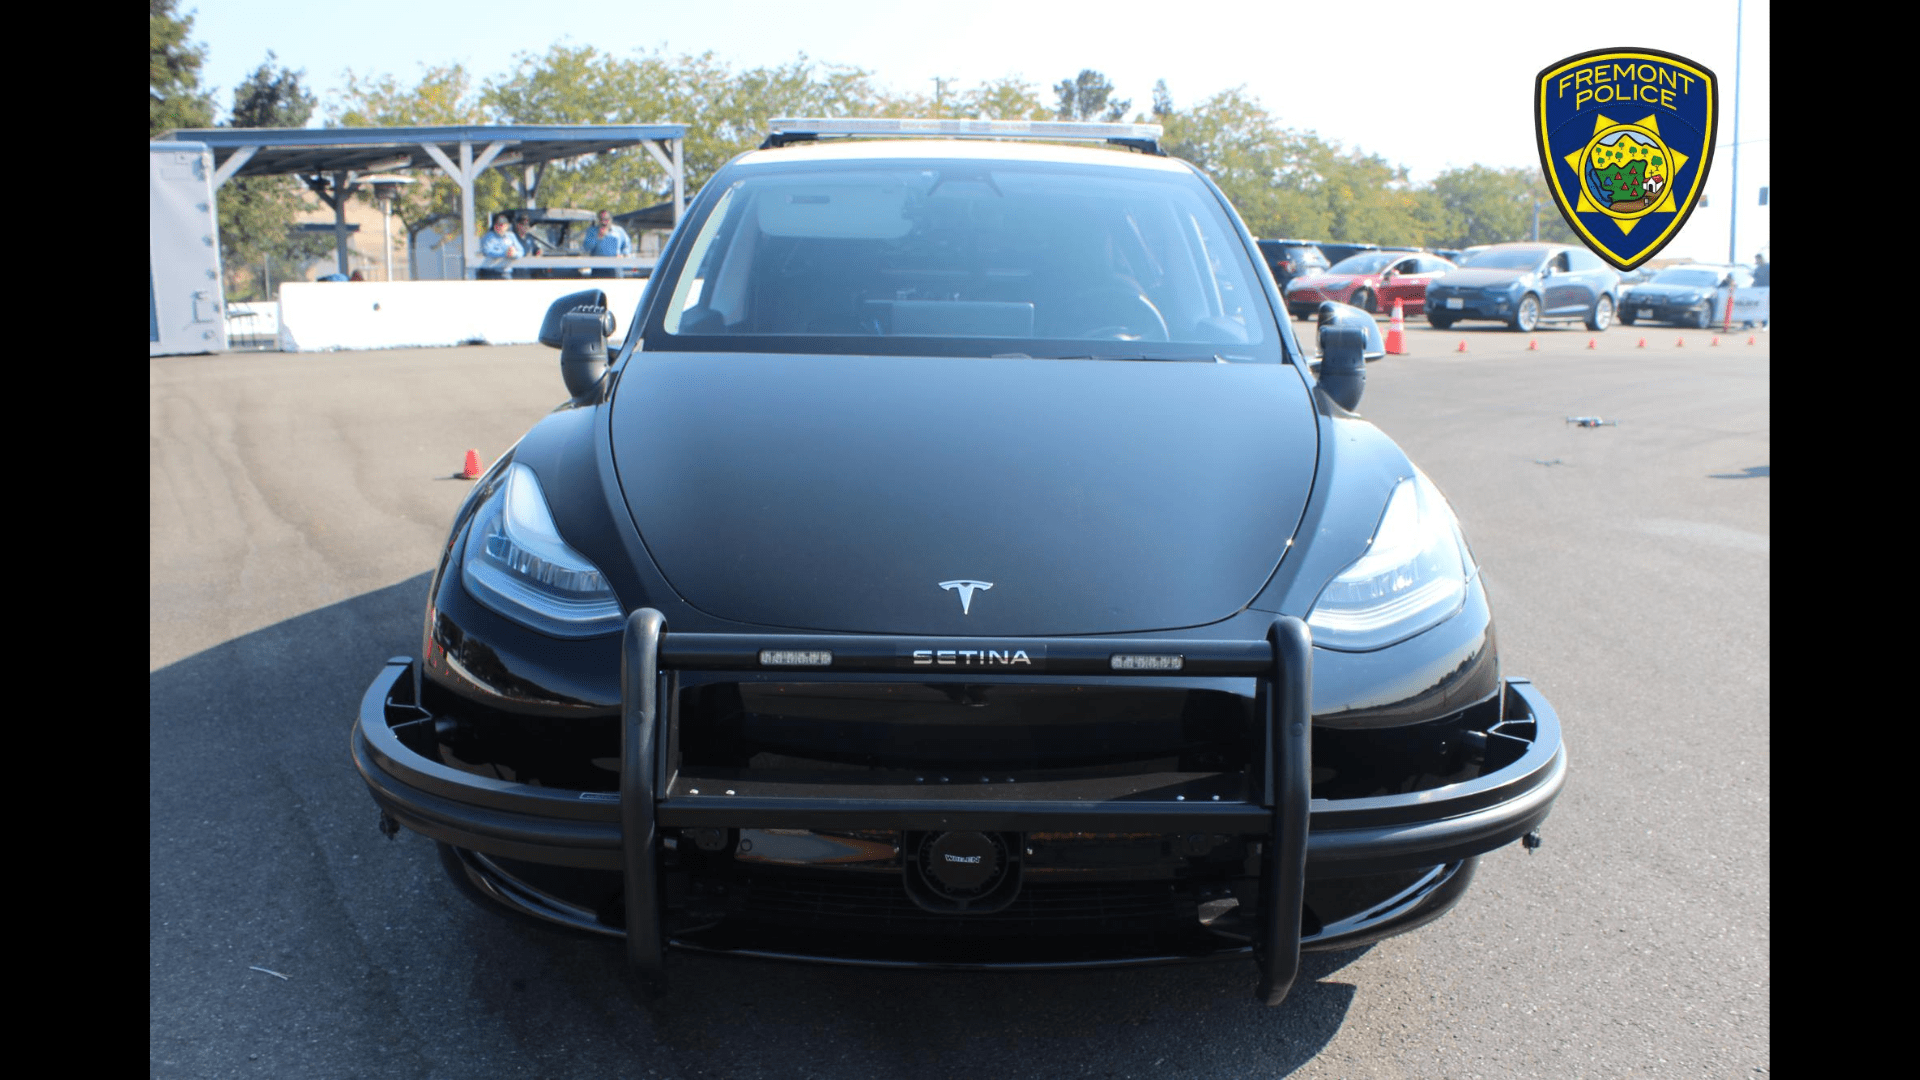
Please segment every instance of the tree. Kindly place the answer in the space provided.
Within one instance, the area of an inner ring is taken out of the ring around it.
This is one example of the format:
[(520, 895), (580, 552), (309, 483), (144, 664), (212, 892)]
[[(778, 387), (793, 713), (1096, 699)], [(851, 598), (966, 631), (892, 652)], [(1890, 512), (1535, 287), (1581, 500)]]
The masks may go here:
[(961, 95), (963, 114), (971, 118), (995, 120), (1047, 120), (1054, 114), (1038, 96), (1037, 87), (1016, 76), (1010, 75), (1001, 78), (987, 81)]
[(1449, 170), (1436, 177), (1430, 188), (1442, 211), (1431, 241), (1435, 247), (1460, 247), (1531, 239), (1536, 204), (1539, 210), (1540, 238), (1544, 241), (1577, 242), (1552, 204), (1537, 169), (1519, 167), (1503, 169), (1475, 165)]
[[(299, 214), (306, 208), (298, 180), (288, 176), (259, 176), (230, 179), (220, 190), (217, 198), (222, 254), (230, 294), (243, 298), (271, 294), (271, 283), (254, 278), (253, 269), (266, 258), (292, 269), (323, 255), (332, 245), (326, 237), (298, 235), (293, 231)], [(274, 67), (275, 54), (269, 52), (264, 62), (235, 89), (229, 127), (302, 128), (315, 111), (316, 99), (302, 84), (302, 73)]]
[(1152, 93), (1151, 114), (1157, 121), (1172, 114), (1175, 110), (1170, 92), (1164, 79), (1156, 80)]
[(150, 139), (173, 129), (206, 127), (212, 125), (213, 103), (211, 94), (200, 90), (200, 71), (206, 56), (205, 47), (188, 39), (193, 27), (193, 16), (176, 17), (177, 0), (151, 0), (150, 31)]
[(1055, 114), (1058, 119), (1086, 121), (1097, 117), (1108, 122), (1120, 121), (1131, 106), (1131, 99), (1111, 100), (1113, 85), (1109, 79), (1097, 70), (1083, 68), (1075, 78), (1062, 81), (1054, 86), (1057, 102)]

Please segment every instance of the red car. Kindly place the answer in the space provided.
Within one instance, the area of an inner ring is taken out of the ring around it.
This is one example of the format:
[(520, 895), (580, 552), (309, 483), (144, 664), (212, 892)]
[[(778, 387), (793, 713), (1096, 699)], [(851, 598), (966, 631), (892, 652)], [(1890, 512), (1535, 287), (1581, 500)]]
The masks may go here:
[(1331, 300), (1374, 312), (1390, 311), (1396, 300), (1402, 301), (1404, 313), (1410, 316), (1423, 313), (1426, 288), (1430, 280), (1455, 269), (1454, 263), (1431, 254), (1396, 251), (1372, 251), (1356, 254), (1337, 263), (1322, 273), (1297, 277), (1288, 283), (1285, 295), (1287, 306), (1296, 318), (1312, 317), (1321, 302)]

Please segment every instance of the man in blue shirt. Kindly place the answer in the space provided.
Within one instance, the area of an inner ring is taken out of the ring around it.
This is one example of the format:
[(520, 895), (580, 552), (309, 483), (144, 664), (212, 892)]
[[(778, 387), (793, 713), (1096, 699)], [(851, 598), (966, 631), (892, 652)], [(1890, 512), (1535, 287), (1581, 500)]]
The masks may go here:
[[(596, 226), (590, 230), (583, 244), (583, 254), (597, 256), (625, 256), (633, 254), (631, 239), (624, 229), (613, 223), (610, 211), (603, 209), (598, 212)], [(598, 278), (618, 278), (624, 276), (619, 268), (594, 268), (592, 276)]]
[[(524, 253), (510, 230), (511, 218), (507, 212), (498, 212), (493, 215), (491, 229), (480, 239), (479, 252), (483, 260), (512, 260), (520, 258)], [(484, 265), (476, 269), (476, 278), (483, 280), (503, 280), (512, 278), (512, 268), (510, 262), (489, 267)]]

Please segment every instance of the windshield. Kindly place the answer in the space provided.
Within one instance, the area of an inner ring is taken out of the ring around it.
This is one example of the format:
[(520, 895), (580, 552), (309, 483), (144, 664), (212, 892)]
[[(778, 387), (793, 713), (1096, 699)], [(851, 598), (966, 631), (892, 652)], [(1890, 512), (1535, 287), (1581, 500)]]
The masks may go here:
[(1333, 265), (1326, 273), (1333, 275), (1364, 275), (1376, 273), (1385, 268), (1401, 256), (1397, 253), (1386, 253), (1375, 252), (1353, 255)]
[(1542, 262), (1546, 253), (1537, 247), (1517, 249), (1489, 250), (1472, 255), (1463, 266), (1470, 268), (1521, 270), (1532, 270)]
[(1652, 284), (1714, 288), (1718, 286), (1722, 275), (1715, 271), (1699, 269), (1668, 269), (1660, 272), (1651, 279)]
[(873, 163), (799, 162), (742, 168), (697, 227), (684, 256), (654, 286), (666, 299), (647, 349), (787, 351), (821, 353), (1276, 360), (1279, 334), (1248, 252), (1218, 198), (1193, 174), (1043, 162), (891, 160)]

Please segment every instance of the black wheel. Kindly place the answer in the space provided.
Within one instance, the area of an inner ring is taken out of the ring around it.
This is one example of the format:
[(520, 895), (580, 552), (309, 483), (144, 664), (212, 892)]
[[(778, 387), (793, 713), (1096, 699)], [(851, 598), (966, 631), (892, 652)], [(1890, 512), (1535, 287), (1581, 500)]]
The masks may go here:
[(1450, 317), (1445, 315), (1429, 312), (1427, 315), (1427, 320), (1432, 327), (1443, 330), (1449, 329), (1453, 324), (1454, 320)]
[(1540, 302), (1537, 296), (1529, 293), (1523, 297), (1509, 321), (1510, 328), (1519, 332), (1530, 333), (1537, 328), (1540, 316)]
[(1614, 304), (1611, 298), (1603, 293), (1595, 302), (1594, 306), (1587, 316), (1586, 324), (1591, 331), (1605, 331), (1612, 323), (1614, 316)]
[(1369, 290), (1363, 288), (1356, 291), (1350, 299), (1349, 303), (1353, 306), (1371, 314), (1376, 312), (1375, 297)]
[(1704, 330), (1710, 328), (1712, 321), (1712, 312), (1710, 304), (1696, 313), (1693, 319), (1693, 328)]
[(1635, 318), (1630, 311), (1622, 311), (1618, 313), (1618, 321), (1625, 326), (1632, 326), (1635, 322)]

